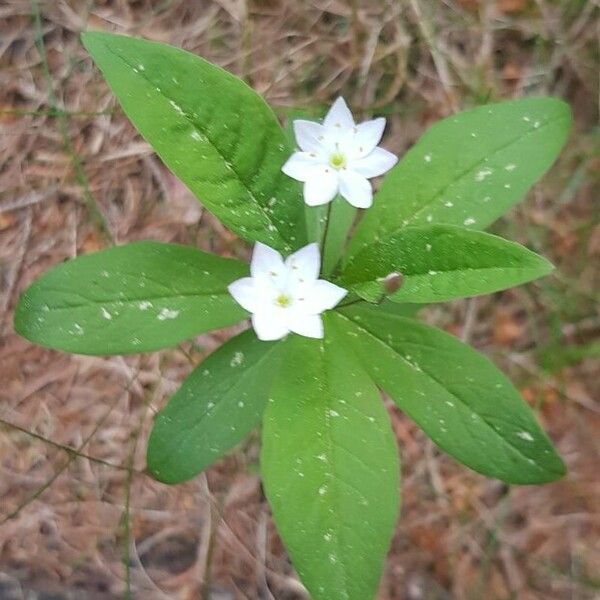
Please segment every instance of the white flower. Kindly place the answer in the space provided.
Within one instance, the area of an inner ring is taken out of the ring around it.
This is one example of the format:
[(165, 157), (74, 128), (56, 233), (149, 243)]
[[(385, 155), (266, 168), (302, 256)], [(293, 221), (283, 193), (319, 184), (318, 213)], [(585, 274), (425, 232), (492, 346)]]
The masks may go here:
[(326, 310), (334, 308), (346, 294), (346, 290), (332, 283), (318, 278), (321, 264), (319, 246), (315, 243), (309, 244), (290, 256), (284, 261), (277, 251), (257, 241), (254, 249), (250, 267), (251, 277), (242, 278), (229, 285), (228, 289), (233, 297), (241, 306), (252, 314), (252, 324), (258, 338), (262, 340), (276, 340), (282, 338), (290, 332), (313, 338), (323, 338), (323, 324), (320, 314)]
[(294, 153), (282, 167), (282, 171), (289, 176), (304, 183), (304, 199), (307, 205), (314, 206), (328, 203), (339, 193), (352, 205), (358, 208), (369, 208), (372, 203), (372, 189), (368, 179), (381, 175), (393, 167), (397, 161), (397, 156), (377, 146), (382, 136), (385, 125), (385, 118), (379, 118), (356, 125), (344, 99), (340, 97), (335, 102), (324, 119), (323, 124), (304, 120), (294, 120), (294, 131), (300, 151)]

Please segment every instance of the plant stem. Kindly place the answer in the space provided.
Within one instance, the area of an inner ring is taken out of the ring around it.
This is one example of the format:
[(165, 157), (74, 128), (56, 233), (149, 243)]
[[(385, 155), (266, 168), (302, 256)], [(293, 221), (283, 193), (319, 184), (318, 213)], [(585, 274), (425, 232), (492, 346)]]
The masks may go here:
[(358, 303), (365, 302), (366, 302), (364, 299), (360, 298), (353, 300), (343, 304), (337, 306), (336, 308), (344, 308)]
[(355, 221), (357, 210), (339, 195), (329, 204), (326, 227), (323, 238), (322, 247), (322, 272), (323, 276), (328, 277), (334, 273), (339, 263), (346, 245), (348, 235)]
[(327, 236), (328, 234), (333, 202), (336, 200), (334, 199), (328, 204), (327, 215), (325, 226), (321, 240), (321, 253), (322, 259), (325, 252)]

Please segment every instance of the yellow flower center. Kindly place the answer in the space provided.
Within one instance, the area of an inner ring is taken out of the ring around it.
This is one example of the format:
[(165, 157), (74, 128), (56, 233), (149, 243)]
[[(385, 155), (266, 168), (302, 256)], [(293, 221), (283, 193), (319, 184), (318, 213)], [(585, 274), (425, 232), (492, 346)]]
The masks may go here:
[(283, 308), (285, 308), (289, 307), (292, 303), (292, 299), (288, 296), (284, 294), (280, 294), (275, 300), (275, 304)]
[(333, 168), (338, 169), (338, 170), (346, 166), (346, 160), (345, 158), (342, 154), (338, 153), (334, 153), (330, 158), (330, 164)]

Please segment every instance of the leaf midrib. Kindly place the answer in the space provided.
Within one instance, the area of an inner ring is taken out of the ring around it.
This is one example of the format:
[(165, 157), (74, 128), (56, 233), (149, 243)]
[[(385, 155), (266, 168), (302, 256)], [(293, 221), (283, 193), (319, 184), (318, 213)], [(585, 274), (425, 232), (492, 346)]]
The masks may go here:
[[(172, 295), (152, 296), (145, 296), (136, 298), (101, 300), (96, 300), (85, 303), (71, 304), (63, 306), (51, 306), (49, 311), (43, 310), (44, 313), (48, 312), (100, 306), (110, 306), (115, 305), (123, 307), (129, 304), (137, 303), (147, 301), (153, 301), (168, 300), (193, 297), (197, 298), (208, 297), (230, 297), (229, 293), (221, 290), (220, 292), (188, 293)], [(37, 310), (42, 312), (42, 309)]]
[[(460, 269), (447, 269), (449, 270), (431, 269), (432, 270), (436, 270), (436, 274), (432, 274), (427, 272), (409, 273), (400, 271), (404, 277), (429, 277), (434, 278), (441, 275), (460, 273), (468, 272), (473, 273), (495, 271), (500, 271), (504, 273), (515, 271), (525, 271), (530, 270), (535, 271), (536, 267), (534, 266), (511, 267), (495, 266), (485, 266), (487, 267), (476, 268), (468, 267)], [(358, 285), (378, 282), (378, 278), (372, 279), (364, 279), (353, 281), (348, 281), (341, 278), (340, 281), (348, 285)], [(392, 269), (395, 267), (389, 267)]]
[[(275, 350), (280, 348), (280, 343), (275, 343), (272, 347), (267, 349), (261, 357), (249, 367), (245, 369), (242, 375), (232, 380), (232, 385), (225, 392), (221, 392), (221, 396), (230, 396), (234, 395), (238, 387), (245, 381), (247, 376), (260, 366)], [(223, 401), (215, 403), (213, 409), (204, 410), (201, 415), (189, 420), (192, 422), (186, 427), (185, 426), (180, 430), (182, 434), (180, 442), (180, 447), (184, 445), (195, 430), (208, 415), (213, 416), (224, 406)], [(222, 455), (213, 458), (215, 459), (207, 463), (209, 465), (221, 459)], [(205, 368), (205, 360), (194, 369)], [(169, 461), (175, 454), (174, 452), (167, 460)], [(162, 465), (168, 464), (166, 460)]]
[[(568, 115), (563, 117), (550, 118), (537, 128), (532, 128), (498, 148), (491, 155), (479, 160), (463, 170), (459, 175), (445, 185), (439, 190), (420, 208), (404, 219), (404, 223), (393, 229), (386, 231), (386, 235), (392, 235), (411, 225), (423, 213), (431, 209), (433, 204), (442, 196), (454, 185), (476, 169), (489, 161), (524, 137), (540, 132), (548, 126), (552, 124), (556, 124), (569, 119)], [(386, 215), (380, 215), (375, 231), (382, 231), (382, 220)], [(371, 245), (367, 242), (363, 242), (355, 252), (352, 252), (352, 257), (365, 247)], [(374, 197), (374, 202), (376, 203), (381, 192)], [(385, 207), (390, 208), (389, 202), (385, 201)], [(419, 144), (414, 146), (415, 151)], [(380, 198), (378, 202), (383, 202)]]
[(494, 150), (491, 155), (488, 155), (462, 171), (459, 175), (446, 185), (433, 196), (427, 204), (423, 206), (410, 216), (408, 220), (415, 219), (428, 210), (430, 206), (438, 200), (441, 196), (445, 194), (447, 190), (460, 181), (476, 169), (489, 162), (496, 156), (524, 138), (531, 136), (532, 134), (539, 133), (550, 125), (564, 120), (564, 116), (563, 118), (548, 119), (537, 127), (533, 127), (527, 131)]
[[(331, 472), (332, 479), (336, 484), (332, 493), (336, 499), (335, 503), (338, 507), (338, 515), (340, 503), (339, 499), (338, 482), (342, 480), (336, 474), (334, 454), (335, 444), (333, 439), (332, 428), (330, 425), (332, 417), (329, 415), (330, 405), (324, 415), (326, 427), (326, 435), (329, 453), (332, 458), (331, 464), (329, 465)], [(340, 563), (341, 567), (341, 573), (344, 586), (343, 592), (347, 600), (349, 597), (349, 591), (347, 568), (345, 561), (341, 560), (340, 547), (340, 537), (336, 528), (331, 528), (332, 533), (337, 551), (336, 556)], [(323, 359), (320, 363), (323, 377), (321, 379), (328, 388), (327, 403), (329, 405), (332, 398), (330, 377), (329, 372), (331, 365), (327, 365), (329, 356), (327, 347), (325, 345), (324, 341), (321, 341), (321, 348), (323, 355)]]
[[(336, 310), (336, 312), (341, 317), (352, 324), (362, 332), (370, 337), (382, 345), (405, 363), (409, 367), (414, 369), (414, 366), (392, 347), (383, 340), (373, 333), (365, 328), (357, 322)], [(479, 413), (475, 413), (496, 437), (500, 438), (510, 448), (527, 461), (532, 457), (526, 455), (517, 447), (506, 438), (498, 434), (494, 427), (483, 417)], [(450, 390), (434, 376), (428, 371), (422, 368), (420, 371), (448, 393), (454, 398), (467, 410), (474, 413), (467, 404), (458, 396)], [(555, 473), (552, 470), (541, 466), (536, 462), (534, 467), (543, 473)], [(402, 317), (397, 317), (390, 314), (389, 318), (396, 319), (402, 319)]]
[[(272, 216), (267, 210), (259, 201), (252, 189), (248, 185), (234, 165), (221, 151), (208, 134), (206, 129), (201, 129), (196, 122), (173, 98), (170, 98), (160, 90), (158, 94), (169, 102), (175, 102), (185, 120), (193, 129), (204, 136), (210, 145), (221, 158), (231, 171), (235, 174), (236, 178), (249, 195), (251, 199), (259, 209), (263, 216), (272, 227), (274, 227), (282, 241), (287, 245), (290, 243), (280, 230)], [(119, 59), (132, 70), (134, 67), (122, 56), (116, 52), (108, 45), (103, 42), (104, 47), (112, 54)], [(155, 88), (155, 84), (147, 75), (133, 72), (139, 77)]]

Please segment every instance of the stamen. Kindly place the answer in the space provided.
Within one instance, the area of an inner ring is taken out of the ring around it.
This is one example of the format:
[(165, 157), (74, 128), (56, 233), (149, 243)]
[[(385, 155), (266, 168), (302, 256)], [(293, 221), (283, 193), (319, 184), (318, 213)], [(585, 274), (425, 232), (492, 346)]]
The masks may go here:
[(338, 152), (330, 156), (330, 165), (334, 168), (338, 170), (344, 168), (346, 164), (346, 160), (345, 156)]
[(292, 303), (292, 298), (284, 294), (280, 294), (275, 300), (275, 304), (283, 308), (285, 308), (289, 307)]

